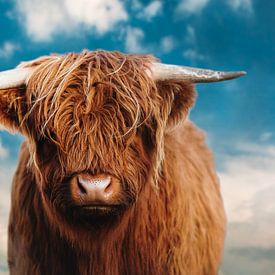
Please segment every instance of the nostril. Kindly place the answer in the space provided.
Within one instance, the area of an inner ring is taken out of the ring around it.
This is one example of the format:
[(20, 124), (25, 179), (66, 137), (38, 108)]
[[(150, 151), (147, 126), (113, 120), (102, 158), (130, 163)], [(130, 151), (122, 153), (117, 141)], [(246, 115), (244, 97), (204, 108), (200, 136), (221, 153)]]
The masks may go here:
[(86, 190), (80, 182), (78, 178), (77, 180), (77, 184), (81, 194), (87, 194), (87, 191)]

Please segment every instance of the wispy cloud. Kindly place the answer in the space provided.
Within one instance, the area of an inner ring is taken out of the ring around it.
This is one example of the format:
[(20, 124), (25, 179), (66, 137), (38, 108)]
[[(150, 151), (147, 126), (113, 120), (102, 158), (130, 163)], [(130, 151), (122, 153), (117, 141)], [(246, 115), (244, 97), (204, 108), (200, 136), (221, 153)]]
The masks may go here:
[(192, 25), (187, 25), (186, 30), (185, 41), (190, 44), (196, 44), (197, 38), (196, 40), (196, 35), (194, 27), (190, 26)]
[(177, 43), (173, 36), (165, 36), (161, 38), (159, 42), (149, 42), (147, 41), (145, 32), (140, 28), (139, 28), (128, 26), (126, 29), (124, 38), (125, 42), (125, 49), (127, 52), (136, 53), (153, 53), (157, 55), (160, 54), (166, 54), (171, 52), (176, 47)]
[(183, 56), (187, 59), (191, 60), (191, 63), (195, 63), (197, 61), (201, 61), (205, 59), (205, 56), (201, 54), (194, 49), (188, 49), (183, 52)]
[(275, 163), (275, 146), (267, 145), (261, 145), (245, 143), (241, 143), (236, 146), (237, 153), (229, 157), (224, 157), (223, 164), (223, 171), (220, 172), (221, 186), (229, 222), (228, 241), (228, 246), (257, 246), (266, 247), (275, 246), (275, 203), (274, 199), (275, 195), (275, 175), (274, 171)]
[(227, 2), (231, 8), (235, 11), (241, 11), (251, 13), (249, 14), (253, 13), (253, 9), (252, 0), (227, 0)]
[(174, 40), (173, 36), (166, 36), (162, 38), (160, 42), (160, 48), (163, 54), (164, 53), (169, 53), (175, 48), (177, 43), (175, 39)]
[(206, 6), (210, 0), (181, 0), (176, 9), (176, 12), (179, 13), (183, 13), (183, 15), (193, 14), (197, 14), (201, 12)]
[(147, 21), (150, 21), (155, 17), (160, 14), (161, 14), (162, 10), (163, 4), (161, 1), (156, 0), (154, 1), (153, 1), (146, 6), (144, 6), (139, 2), (135, 4), (138, 4), (138, 8), (139, 12), (138, 11), (137, 17), (143, 19)]
[(16, 44), (10, 41), (5, 41), (7, 42), (4, 42), (0, 48), (0, 57), (3, 58), (8, 58), (12, 57), (15, 52), (15, 51), (19, 49), (19, 46)]
[(141, 53), (146, 52), (146, 48), (143, 43), (145, 35), (142, 29), (139, 28), (129, 27), (126, 29), (125, 46), (126, 51), (130, 52)]
[[(10, 189), (12, 178), (12, 176), (14, 172), (14, 168), (7, 167), (1, 164), (0, 169), (0, 254), (5, 255), (6, 255), (7, 249), (7, 234), (8, 222), (8, 218), (10, 207)], [(0, 262), (2, 266), (1, 260), (2, 262), (4, 259), (0, 257)]]
[(192, 65), (196, 65), (196, 64), (198, 61), (202, 61), (206, 59), (206, 56), (205, 56), (199, 52), (197, 42), (196, 32), (193, 26), (189, 25), (186, 28), (185, 42), (188, 47), (183, 51), (183, 56), (187, 59), (189, 60)]
[(8, 155), (8, 149), (3, 146), (1, 139), (0, 140), (0, 159), (3, 159), (7, 157)]
[(46, 1), (34, 0), (16, 0), (16, 10), (18, 14), (18, 18), (23, 21), (23, 25), (28, 35), (35, 41), (50, 41), (54, 34), (64, 33), (70, 35), (74, 34), (79, 26), (83, 32), (85, 29), (93, 29), (98, 34), (103, 34), (114, 28), (115, 24), (128, 19), (128, 15), (121, 0), (95, 0), (91, 1), (87, 0), (81, 0), (77, 1), (71, 0), (50, 0)]
[(154, 1), (149, 4), (149, 5), (145, 7), (144, 11), (144, 15), (149, 18), (151, 19), (152, 18), (161, 13), (162, 7), (162, 2), (160, 1)]
[[(180, 1), (176, 8), (176, 13), (185, 16), (194, 14), (200, 14), (205, 7), (209, 4), (211, 0), (180, 0)], [(233, 11), (238, 12), (245, 12), (249, 14), (253, 14), (253, 4), (252, 0), (226, 0), (226, 2)]]

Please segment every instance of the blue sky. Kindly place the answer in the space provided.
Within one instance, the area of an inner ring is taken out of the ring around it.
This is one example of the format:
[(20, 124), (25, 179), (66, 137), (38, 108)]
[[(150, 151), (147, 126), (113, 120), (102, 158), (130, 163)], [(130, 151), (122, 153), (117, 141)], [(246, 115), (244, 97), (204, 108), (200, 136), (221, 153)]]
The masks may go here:
[[(273, 200), (275, 193), (275, 107), (275, 89), (274, 85), (275, 59), (275, 0), (174, 0), (168, 1), (72, 0), (0, 0), (0, 70), (12, 68), (22, 61), (57, 52), (80, 51), (84, 48), (95, 49), (117, 50), (127, 52), (154, 54), (164, 62), (223, 70), (247, 70), (248, 76), (229, 82), (197, 85), (198, 97), (195, 108), (191, 111), (191, 119), (207, 132), (209, 145), (214, 150), (229, 222), (227, 242), (222, 270), (222, 274), (270, 274), (275, 270), (275, 204)], [(0, 187), (0, 242), (2, 254), (5, 250), (5, 220), (8, 210), (8, 198), (11, 175), (16, 163), (17, 153), (22, 137), (9, 134), (0, 129), (0, 179), (8, 183)], [(5, 269), (2, 255), (0, 272)]]

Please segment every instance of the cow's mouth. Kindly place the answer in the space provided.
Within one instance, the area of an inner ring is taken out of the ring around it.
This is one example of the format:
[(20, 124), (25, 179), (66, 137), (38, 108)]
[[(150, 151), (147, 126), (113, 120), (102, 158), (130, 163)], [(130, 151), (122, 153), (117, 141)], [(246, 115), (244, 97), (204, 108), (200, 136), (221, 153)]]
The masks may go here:
[(95, 204), (93, 205), (86, 205), (78, 206), (77, 209), (79, 212), (88, 215), (116, 215), (120, 212), (122, 211), (123, 207), (122, 205), (107, 205), (99, 204)]
[(72, 207), (71, 211), (67, 212), (67, 217), (71, 217), (68, 219), (75, 224), (77, 224), (88, 229), (101, 229), (107, 226), (111, 226), (112, 224), (116, 224), (120, 219), (126, 209), (126, 205), (115, 205), (93, 204), (86, 204), (88, 205), (74, 206)]
[(74, 212), (81, 216), (87, 217), (100, 216), (110, 216), (110, 219), (112, 216), (116, 216), (118, 215), (125, 210), (126, 205), (120, 204), (112, 204), (114, 205), (106, 204), (86, 204), (88, 205), (83, 205), (79, 206), (79, 205), (74, 208)]

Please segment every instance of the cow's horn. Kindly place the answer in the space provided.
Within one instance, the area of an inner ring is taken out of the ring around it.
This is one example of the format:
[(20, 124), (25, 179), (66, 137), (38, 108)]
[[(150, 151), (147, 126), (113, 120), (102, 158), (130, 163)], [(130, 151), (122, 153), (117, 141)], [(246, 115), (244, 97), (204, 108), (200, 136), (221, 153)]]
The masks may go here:
[(178, 80), (188, 80), (194, 83), (200, 83), (215, 82), (233, 79), (247, 74), (243, 71), (233, 72), (229, 72), (217, 71), (205, 69), (182, 66), (165, 64), (159, 63), (153, 63), (151, 69), (152, 75), (155, 80), (167, 80), (171, 79)]
[[(159, 63), (153, 63), (151, 68), (154, 80), (170, 80), (168, 79), (188, 80), (195, 83), (201, 83), (214, 82), (233, 79), (242, 76), (247, 73), (242, 71), (238, 72), (226, 72), (195, 68), (183, 66), (171, 65)], [(0, 89), (4, 89), (16, 87), (20, 86), (26, 83), (34, 68), (16, 68), (18, 69), (8, 70), (0, 73)]]
[(26, 84), (26, 83), (34, 69), (35, 68), (16, 68), (18, 69), (9, 70), (1, 72), (0, 73), (0, 89), (6, 89), (11, 88), (18, 87), (22, 85)]

